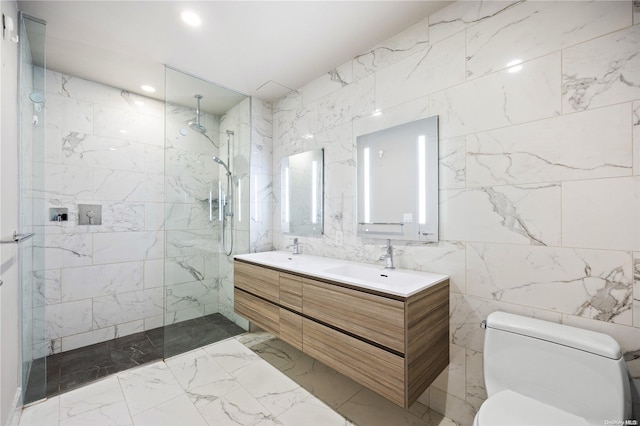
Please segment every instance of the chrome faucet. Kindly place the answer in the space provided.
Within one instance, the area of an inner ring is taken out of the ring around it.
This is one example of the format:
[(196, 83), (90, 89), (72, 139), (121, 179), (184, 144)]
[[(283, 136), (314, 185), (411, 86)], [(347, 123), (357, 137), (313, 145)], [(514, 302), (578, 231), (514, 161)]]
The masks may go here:
[(298, 242), (298, 238), (294, 238), (293, 240), (293, 244), (286, 246), (286, 248), (292, 248), (292, 254), (295, 255), (300, 254), (300, 250), (299, 247), (301, 243)]
[(393, 263), (393, 249), (390, 242), (390, 239), (387, 240), (387, 245), (381, 248), (385, 249), (385, 254), (381, 255), (379, 259), (380, 260), (385, 260), (385, 269), (395, 269)]

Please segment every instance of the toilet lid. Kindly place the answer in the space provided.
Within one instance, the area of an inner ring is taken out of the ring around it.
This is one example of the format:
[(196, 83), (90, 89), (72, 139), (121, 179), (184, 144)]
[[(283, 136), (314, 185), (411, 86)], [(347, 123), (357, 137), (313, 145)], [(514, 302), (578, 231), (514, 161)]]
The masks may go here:
[(509, 390), (505, 390), (497, 393), (489, 398), (483, 403), (474, 420), (474, 426), (587, 426), (590, 424), (583, 418), (549, 405)]

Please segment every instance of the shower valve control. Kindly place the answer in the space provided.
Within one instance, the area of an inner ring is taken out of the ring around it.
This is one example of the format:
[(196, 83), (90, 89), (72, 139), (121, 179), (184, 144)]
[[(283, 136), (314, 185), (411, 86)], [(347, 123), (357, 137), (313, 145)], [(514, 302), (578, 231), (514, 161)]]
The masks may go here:
[(95, 204), (78, 204), (78, 225), (102, 225), (102, 206)]

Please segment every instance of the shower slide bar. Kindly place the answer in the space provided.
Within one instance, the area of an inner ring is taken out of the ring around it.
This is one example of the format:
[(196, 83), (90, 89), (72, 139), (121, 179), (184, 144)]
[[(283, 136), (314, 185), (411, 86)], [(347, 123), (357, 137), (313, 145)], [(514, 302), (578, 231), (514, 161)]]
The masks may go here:
[(11, 240), (1, 240), (0, 242), (1, 244), (16, 243), (20, 243), (26, 240), (27, 240), (35, 235), (35, 233), (21, 234), (20, 234), (16, 231), (15, 230), (13, 234)]

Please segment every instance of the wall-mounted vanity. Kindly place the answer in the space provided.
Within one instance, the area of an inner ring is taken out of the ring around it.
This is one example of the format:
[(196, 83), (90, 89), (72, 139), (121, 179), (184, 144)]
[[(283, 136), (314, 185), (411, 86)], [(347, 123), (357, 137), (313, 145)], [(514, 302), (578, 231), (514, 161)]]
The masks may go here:
[(416, 400), (449, 363), (449, 278), (444, 275), (398, 269), (390, 271), (377, 266), (306, 255), (292, 255), (286, 252), (263, 252), (235, 256), (234, 288), (235, 312), (307, 354), (406, 409)]

